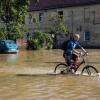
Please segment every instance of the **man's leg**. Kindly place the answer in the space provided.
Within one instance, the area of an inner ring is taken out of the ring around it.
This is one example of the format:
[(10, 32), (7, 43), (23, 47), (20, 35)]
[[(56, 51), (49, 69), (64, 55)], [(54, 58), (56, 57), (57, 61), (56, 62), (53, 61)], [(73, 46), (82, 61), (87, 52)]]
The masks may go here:
[(72, 65), (71, 64), (71, 59), (72, 57), (65, 54), (65, 60), (68, 66)]
[(71, 67), (71, 65), (72, 61), (71, 63), (72, 58), (71, 60), (72, 57), (65, 54), (64, 56), (65, 60), (65, 61), (67, 64), (68, 65), (67, 70), (62, 71), (61, 74), (66, 73), (72, 72), (71, 71), (69, 67), (70, 67)]
[(78, 56), (75, 54), (72, 55), (73, 65), (77, 67), (78, 63)]

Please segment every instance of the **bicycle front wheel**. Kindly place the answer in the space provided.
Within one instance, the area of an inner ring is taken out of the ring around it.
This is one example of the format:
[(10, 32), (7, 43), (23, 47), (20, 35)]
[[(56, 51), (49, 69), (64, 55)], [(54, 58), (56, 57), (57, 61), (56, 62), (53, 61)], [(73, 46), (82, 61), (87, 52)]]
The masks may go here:
[(90, 65), (86, 65), (82, 70), (81, 74), (84, 75), (94, 76), (97, 75), (98, 71), (94, 66)]
[(69, 69), (67, 65), (63, 63), (61, 63), (57, 65), (54, 70), (55, 73), (64, 73), (62, 72), (67, 71), (67, 69)]

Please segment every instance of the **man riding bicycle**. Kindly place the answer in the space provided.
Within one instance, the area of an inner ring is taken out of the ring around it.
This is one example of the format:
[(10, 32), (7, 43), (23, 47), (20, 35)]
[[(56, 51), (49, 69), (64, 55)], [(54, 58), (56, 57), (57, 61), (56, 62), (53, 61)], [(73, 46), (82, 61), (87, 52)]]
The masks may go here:
[[(62, 62), (56, 65), (55, 69), (54, 70), (55, 73), (66, 74), (71, 74), (69, 73), (73, 74), (77, 74), (76, 72), (80, 66), (84, 63), (84, 65), (80, 74), (85, 75), (98, 75), (99, 72), (98, 71), (94, 66), (86, 63), (84, 57), (88, 54), (85, 49), (81, 46), (80, 46), (79, 42), (78, 42), (80, 38), (79, 34), (74, 34), (73, 37), (73, 39), (71, 39), (62, 43), (61, 48), (63, 51), (64, 49), (64, 56), (66, 63), (62, 63)], [(76, 50), (75, 49), (76, 47), (80, 47), (83, 52), (81, 53), (80, 53)], [(78, 60), (78, 56), (79, 57), (81, 58), (79, 62)], [(72, 61), (73, 59), (73, 63)], [(75, 53), (77, 54), (74, 54)]]
[[(74, 63), (74, 68), (76, 64), (77, 65), (78, 59), (78, 55), (81, 53), (74, 49), (77, 47), (81, 48), (82, 51), (85, 52), (87, 51), (81, 46), (79, 42), (80, 36), (79, 34), (74, 34), (73, 37), (73, 39), (68, 40), (68, 44), (67, 42), (64, 52), (64, 56), (65, 60), (69, 67), (70, 66), (71, 67), (72, 66), (73, 68), (72, 63), (73, 65)], [(73, 63), (72, 62), (73, 60)], [(76, 66), (76, 67), (77, 67), (78, 66)]]

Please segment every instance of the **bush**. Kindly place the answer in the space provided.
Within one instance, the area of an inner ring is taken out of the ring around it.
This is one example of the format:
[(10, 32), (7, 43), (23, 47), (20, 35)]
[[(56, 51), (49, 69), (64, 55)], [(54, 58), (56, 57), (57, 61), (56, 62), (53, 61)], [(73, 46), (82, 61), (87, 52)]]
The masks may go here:
[(38, 31), (37, 31), (33, 33), (33, 36), (29, 36), (27, 43), (27, 49), (30, 49), (37, 50), (44, 47), (45, 48), (50, 49), (52, 46), (52, 39), (50, 35), (49, 34)]

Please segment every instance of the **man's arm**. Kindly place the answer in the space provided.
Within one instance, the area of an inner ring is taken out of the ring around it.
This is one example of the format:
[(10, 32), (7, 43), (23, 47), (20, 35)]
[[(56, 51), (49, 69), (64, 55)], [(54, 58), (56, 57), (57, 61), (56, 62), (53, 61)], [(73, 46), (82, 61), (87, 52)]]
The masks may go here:
[(85, 53), (88, 52), (79, 44), (78, 43), (79, 48)]
[[(80, 49), (85, 53), (87, 52), (83, 47), (79, 45)], [(80, 54), (80, 52), (75, 49), (73, 49), (73, 52), (77, 54)]]
[(82, 47), (81, 46), (82, 51), (86, 53), (87, 51)]
[(73, 49), (73, 52), (77, 54), (80, 54), (80, 52), (75, 49)]

